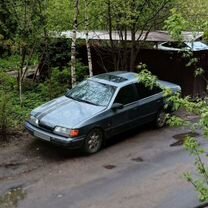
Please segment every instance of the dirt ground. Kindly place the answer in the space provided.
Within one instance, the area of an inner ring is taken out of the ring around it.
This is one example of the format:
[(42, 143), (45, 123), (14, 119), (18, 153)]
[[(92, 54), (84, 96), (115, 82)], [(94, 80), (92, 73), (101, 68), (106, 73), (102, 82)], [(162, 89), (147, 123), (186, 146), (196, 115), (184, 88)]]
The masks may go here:
[[(149, 125), (118, 136), (109, 141), (104, 149), (98, 153), (88, 157), (83, 155), (78, 151), (70, 151), (47, 143), (39, 140), (31, 136), (26, 132), (22, 132), (12, 138), (12, 142), (7, 143), (0, 145), (0, 207), (3, 208), (66, 208), (80, 208), (84, 207), (99, 208), (109, 207), (116, 208), (173, 208), (192, 207), (198, 203), (197, 196), (193, 188), (183, 177), (183, 173), (187, 171), (193, 171), (193, 159), (184, 150), (182, 146), (184, 134), (191, 133), (187, 130), (170, 128), (156, 129)], [(203, 145), (208, 146), (199, 133), (195, 135), (201, 140)]]

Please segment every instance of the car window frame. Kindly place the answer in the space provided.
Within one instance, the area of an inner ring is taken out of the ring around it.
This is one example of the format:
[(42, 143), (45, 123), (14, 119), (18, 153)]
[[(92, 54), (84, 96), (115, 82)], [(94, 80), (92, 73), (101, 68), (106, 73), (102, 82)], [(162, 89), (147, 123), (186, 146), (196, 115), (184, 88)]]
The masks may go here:
[[(139, 82), (135, 82), (134, 85), (135, 83), (135, 88), (137, 92), (138, 97), (138, 101), (143, 101), (143, 100), (151, 98), (155, 96), (156, 95), (158, 95), (162, 93), (163, 91), (161, 87), (159, 85), (158, 87), (162, 90), (160, 92), (152, 94), (152, 95), (147, 96), (143, 98), (139, 98), (139, 91), (137, 89), (136, 84), (139, 84)], [(148, 89), (148, 88), (147, 87), (147, 89)]]
[(121, 87), (116, 91), (118, 92), (114, 94), (116, 94), (113, 100), (112, 105), (117, 102), (115, 102), (117, 96), (118, 96), (119, 93), (122, 88), (127, 87), (131, 85), (133, 86), (133, 88), (136, 98), (136, 100), (132, 102), (125, 104), (119, 103), (121, 104), (125, 107), (133, 104), (139, 101), (138, 100), (137, 97), (138, 99), (138, 93), (136, 88), (135, 83), (128, 83), (128, 84)]
[(189, 47), (185, 42), (179, 43), (181, 42), (166, 42), (161, 44), (163, 47), (176, 49), (181, 50), (185, 48)]

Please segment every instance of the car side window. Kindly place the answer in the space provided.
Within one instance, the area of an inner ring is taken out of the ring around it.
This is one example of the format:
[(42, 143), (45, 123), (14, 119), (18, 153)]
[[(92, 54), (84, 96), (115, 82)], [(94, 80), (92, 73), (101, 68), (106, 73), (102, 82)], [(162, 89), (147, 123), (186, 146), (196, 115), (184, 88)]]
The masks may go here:
[(151, 89), (147, 87), (142, 83), (136, 83), (136, 87), (138, 94), (138, 99), (142, 99), (150, 96), (161, 92), (162, 90), (160, 87), (156, 86), (155, 86)]
[(137, 95), (134, 84), (133, 84), (126, 86), (122, 88), (121, 88), (116, 97), (114, 103), (120, 103), (124, 105), (131, 103), (137, 100)]
[(181, 49), (186, 47), (188, 46), (184, 43), (176, 42), (167, 42), (162, 45), (166, 47), (177, 48)]

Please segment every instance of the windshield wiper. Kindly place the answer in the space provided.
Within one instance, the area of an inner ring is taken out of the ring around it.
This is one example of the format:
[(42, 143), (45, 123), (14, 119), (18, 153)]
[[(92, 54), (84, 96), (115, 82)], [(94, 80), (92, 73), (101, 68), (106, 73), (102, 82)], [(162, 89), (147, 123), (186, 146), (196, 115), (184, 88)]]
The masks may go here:
[(99, 106), (99, 105), (86, 100), (78, 99), (77, 98), (78, 101), (90, 104), (97, 106)]
[(70, 96), (71, 95), (66, 95), (66, 97), (70, 98), (77, 101), (86, 103), (98, 106), (101, 106), (99, 105), (86, 100), (84, 100)]
[(75, 98), (71, 96), (66, 94), (65, 96), (71, 99), (76, 100), (78, 99), (75, 99)]
[(78, 98), (73, 97), (69, 95), (66, 95), (66, 97), (67, 97), (74, 100), (82, 102), (84, 102), (84, 101)]

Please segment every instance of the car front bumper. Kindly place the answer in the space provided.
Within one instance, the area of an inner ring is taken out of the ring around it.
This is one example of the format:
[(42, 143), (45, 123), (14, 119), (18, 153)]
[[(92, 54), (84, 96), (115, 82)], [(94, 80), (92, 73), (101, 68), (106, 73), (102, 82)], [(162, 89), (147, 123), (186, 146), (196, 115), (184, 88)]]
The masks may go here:
[(58, 145), (66, 147), (70, 149), (77, 149), (82, 147), (83, 146), (85, 137), (84, 136), (82, 137), (72, 138), (68, 138), (51, 133), (44, 131), (34, 126), (28, 122), (26, 122), (25, 127), (29, 132), (29, 133), (38, 138), (42, 140), (50, 142), (55, 144)]

